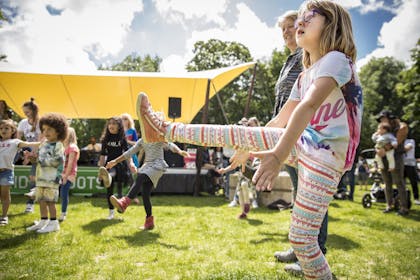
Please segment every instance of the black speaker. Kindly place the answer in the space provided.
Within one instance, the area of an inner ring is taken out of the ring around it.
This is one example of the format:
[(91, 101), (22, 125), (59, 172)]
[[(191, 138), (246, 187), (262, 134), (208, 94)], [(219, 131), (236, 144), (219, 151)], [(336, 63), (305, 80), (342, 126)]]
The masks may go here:
[(169, 112), (168, 114), (170, 118), (177, 118), (181, 117), (181, 98), (171, 97), (169, 97)]

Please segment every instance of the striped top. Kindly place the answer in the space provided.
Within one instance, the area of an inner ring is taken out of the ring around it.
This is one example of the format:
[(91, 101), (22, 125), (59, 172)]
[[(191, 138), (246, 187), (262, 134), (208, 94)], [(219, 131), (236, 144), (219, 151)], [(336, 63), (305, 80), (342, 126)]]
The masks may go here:
[(302, 61), (302, 49), (298, 48), (294, 54), (289, 55), (280, 72), (279, 77), (276, 83), (275, 88), (275, 93), (276, 97), (275, 104), (273, 112), (273, 119), (277, 115), (288, 99), (294, 84), (298, 76), (303, 70)]
[(138, 171), (138, 173), (142, 173), (147, 175), (150, 179), (155, 187), (156, 187), (159, 180), (168, 167), (168, 166), (164, 159), (164, 151), (162, 150), (169, 148), (169, 150), (175, 153), (180, 150), (175, 144), (171, 143), (155, 142), (157, 143), (146, 143), (141, 139), (139, 139), (134, 146), (133, 146), (123, 154), (125, 159), (129, 159), (133, 155), (139, 152), (143, 147), (145, 155), (144, 163)]

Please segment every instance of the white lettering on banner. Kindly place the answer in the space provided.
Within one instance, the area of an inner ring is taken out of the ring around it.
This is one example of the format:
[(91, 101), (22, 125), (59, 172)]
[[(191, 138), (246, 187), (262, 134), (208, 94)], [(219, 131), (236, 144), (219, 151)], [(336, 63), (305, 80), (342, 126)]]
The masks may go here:
[(316, 115), (312, 118), (311, 123), (312, 125), (316, 124), (321, 125), (323, 124), (332, 118), (334, 119), (339, 117), (344, 113), (345, 109), (344, 103), (344, 99), (339, 99), (334, 105), (331, 111), (331, 103), (323, 104), (318, 110)]
[(27, 176), (15, 176), (15, 183), (13, 187), (13, 188), (22, 189), (26, 189), (28, 186), (28, 180), (29, 180)]
[(80, 190), (87, 189), (92, 190), (96, 189), (98, 190), (102, 189), (102, 188), (99, 183), (98, 178), (95, 176), (85, 176), (83, 177), (77, 177), (77, 179), (76, 184), (74, 188), (77, 189), (82, 189)]

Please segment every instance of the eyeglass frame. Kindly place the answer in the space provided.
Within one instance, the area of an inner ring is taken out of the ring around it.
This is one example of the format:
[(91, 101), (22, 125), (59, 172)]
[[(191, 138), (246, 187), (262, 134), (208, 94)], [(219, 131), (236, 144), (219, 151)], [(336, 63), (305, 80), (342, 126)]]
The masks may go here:
[(299, 23), (301, 22), (305, 25), (311, 21), (314, 16), (315, 18), (315, 14), (317, 14), (325, 17), (327, 15), (321, 11), (317, 9), (313, 9), (309, 11), (313, 13), (312, 14), (305, 17), (305, 15), (299, 18), (299, 17), (295, 20), (294, 25), (295, 28), (297, 29), (299, 27)]

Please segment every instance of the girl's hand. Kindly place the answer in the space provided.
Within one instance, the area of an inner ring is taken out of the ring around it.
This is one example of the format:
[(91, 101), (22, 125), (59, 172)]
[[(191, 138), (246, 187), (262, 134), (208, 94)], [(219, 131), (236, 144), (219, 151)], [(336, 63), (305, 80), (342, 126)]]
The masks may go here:
[(222, 168), (214, 170), (219, 174), (223, 175), (225, 172), (226, 174), (226, 172), (228, 168)]
[(236, 150), (234, 154), (230, 159), (229, 162), (232, 164), (226, 168), (236, 169), (238, 166), (242, 166), (242, 172), (245, 172), (245, 164), (247, 161), (250, 155), (251, 154), (247, 151), (241, 150)]
[(105, 169), (109, 169), (108, 170), (115, 166), (117, 163), (115, 160), (112, 160), (108, 162), (105, 167), (107, 168)]
[(137, 168), (133, 162), (132, 165), (131, 163), (129, 167), (131, 172), (132, 173), (136, 173), (137, 172)]
[(267, 151), (257, 152), (252, 152), (251, 155), (260, 158), (261, 162), (254, 175), (252, 180), (255, 185), (257, 190), (271, 190), (274, 184), (274, 181), (278, 175), (282, 166), (282, 165), (272, 150)]
[(62, 185), (65, 185), (67, 182), (67, 176), (66, 175), (62, 175), (62, 180), (61, 178)]
[(186, 151), (182, 150), (179, 152), (179, 156), (180, 155), (184, 157), (190, 157), (190, 154)]

